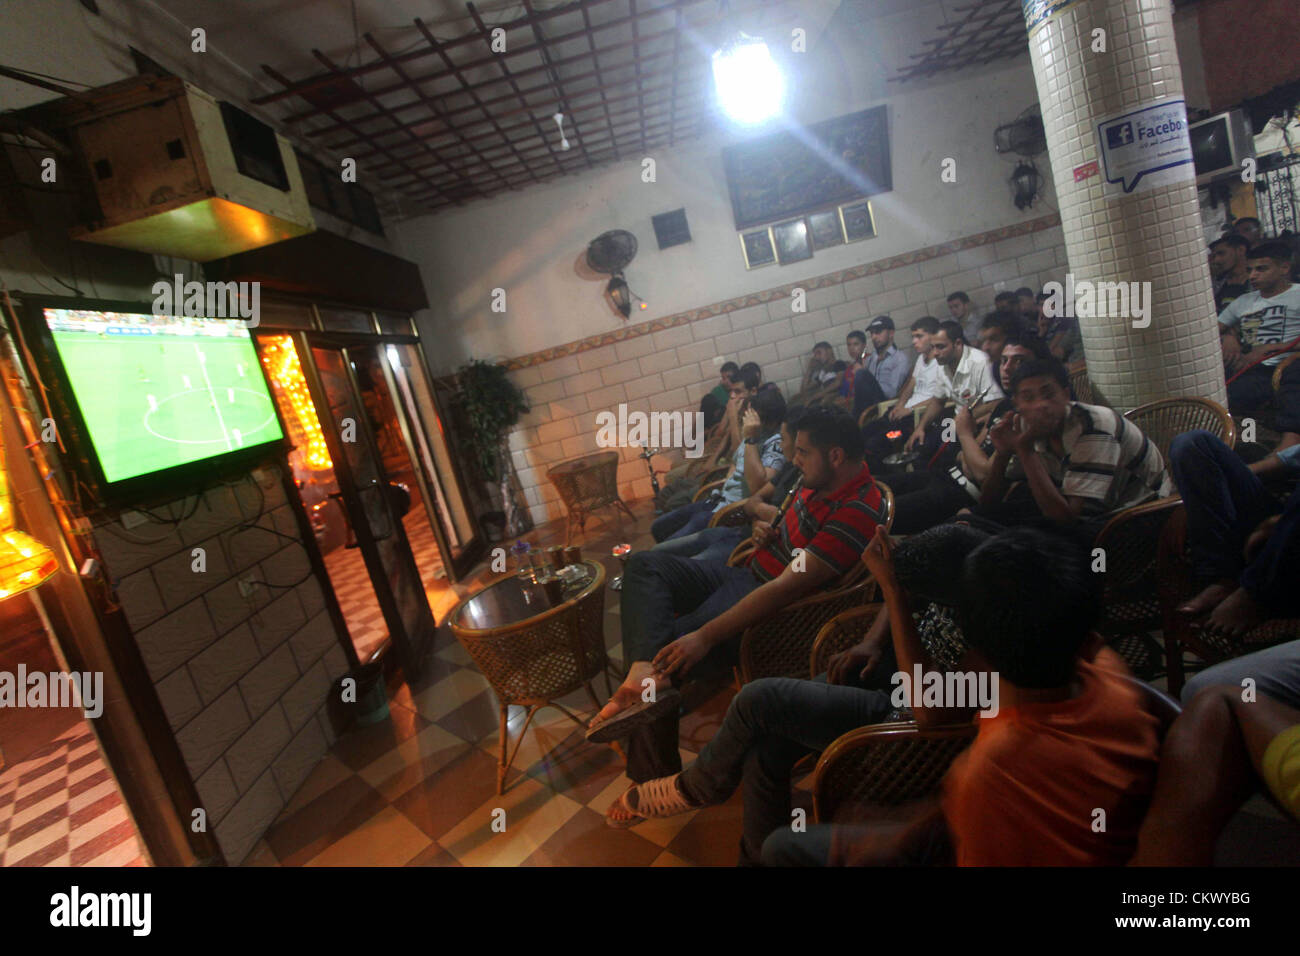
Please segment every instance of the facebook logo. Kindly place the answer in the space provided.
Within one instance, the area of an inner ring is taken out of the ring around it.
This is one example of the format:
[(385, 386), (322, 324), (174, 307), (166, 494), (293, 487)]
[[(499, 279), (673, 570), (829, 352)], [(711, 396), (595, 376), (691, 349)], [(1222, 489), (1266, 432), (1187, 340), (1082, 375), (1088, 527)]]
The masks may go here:
[(1126, 122), (1109, 127), (1106, 132), (1108, 148), (1115, 149), (1130, 144), (1134, 141), (1132, 123)]

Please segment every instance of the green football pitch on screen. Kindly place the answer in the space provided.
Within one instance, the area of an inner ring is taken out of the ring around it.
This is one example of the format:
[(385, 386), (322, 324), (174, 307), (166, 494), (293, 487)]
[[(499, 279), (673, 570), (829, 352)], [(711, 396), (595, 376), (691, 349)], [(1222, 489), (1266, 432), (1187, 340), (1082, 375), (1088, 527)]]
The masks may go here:
[(283, 437), (251, 338), (146, 334), (136, 335), (70, 331), (51, 331), (107, 482), (116, 482), (237, 451)]

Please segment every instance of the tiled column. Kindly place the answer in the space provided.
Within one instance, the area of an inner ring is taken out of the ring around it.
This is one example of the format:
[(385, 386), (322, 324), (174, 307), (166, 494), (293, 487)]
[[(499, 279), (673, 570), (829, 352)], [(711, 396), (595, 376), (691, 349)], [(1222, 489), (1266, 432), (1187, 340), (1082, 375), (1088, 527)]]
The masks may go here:
[[(1136, 329), (1129, 317), (1085, 317), (1080, 320), (1090, 379), (1115, 408), (1125, 410), (1162, 397), (1197, 395), (1227, 403), (1212, 292), (1195, 186), (1191, 178), (1113, 198), (1104, 195), (1102, 176), (1075, 170), (1101, 160), (1095, 134), (1097, 122), (1165, 97), (1182, 97), (1182, 81), (1169, 0), (1023, 0), (1033, 63), (1070, 266), (1076, 281), (1151, 282), (1150, 325)], [(1094, 29), (1105, 30), (1105, 52), (1094, 52)]]

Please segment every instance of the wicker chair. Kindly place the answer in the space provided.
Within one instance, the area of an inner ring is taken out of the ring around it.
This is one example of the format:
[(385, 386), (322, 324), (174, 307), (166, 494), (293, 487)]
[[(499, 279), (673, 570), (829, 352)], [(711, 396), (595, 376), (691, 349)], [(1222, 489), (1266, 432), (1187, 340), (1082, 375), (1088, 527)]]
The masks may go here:
[[(826, 749), (817, 763), (812, 784), (815, 822), (830, 823), (848, 816), (871, 816), (872, 810), (896, 806), (934, 795), (953, 761), (963, 752), (977, 734), (977, 721), (922, 729), (911, 719), (864, 726), (841, 736)], [(1161, 740), (1181, 711), (1176, 699), (1135, 678), (1126, 678), (1140, 692), (1145, 709), (1158, 719), (1158, 734)]]
[(1180, 694), (1185, 680), (1184, 652), (1190, 650), (1207, 665), (1214, 664), (1275, 645), (1300, 638), (1300, 619), (1276, 619), (1265, 622), (1239, 639), (1233, 639), (1204, 629), (1185, 615), (1177, 614), (1177, 608), (1196, 594), (1187, 536), (1187, 512), (1180, 504), (1163, 528), (1159, 543), (1156, 572), (1168, 671), (1168, 686), (1171, 693)]
[[(872, 600), (876, 593), (876, 583), (869, 575), (864, 564), (859, 563), (827, 589), (795, 602), (761, 623), (747, 628), (741, 638), (739, 671), (742, 684), (764, 677), (804, 677), (816, 641), (823, 626), (840, 614)], [(876, 482), (882, 493), (886, 532), (891, 527), (894, 515), (894, 500), (892, 490), (882, 482)], [(733, 553), (733, 557), (749, 542), (742, 542)]]
[(567, 510), (566, 533), (566, 544), (571, 543), (575, 523), (580, 532), (584, 530), (587, 517), (598, 508), (612, 505), (620, 509), (635, 522), (635, 517), (620, 496), (617, 487), (617, 470), (620, 454), (616, 451), (609, 451), (564, 462), (549, 469), (547, 476), (555, 487)]
[(1142, 431), (1159, 449), (1166, 463), (1169, 463), (1169, 449), (1173, 439), (1179, 434), (1198, 429), (1209, 431), (1231, 448), (1236, 443), (1236, 426), (1227, 410), (1214, 401), (1197, 397), (1182, 397), (1155, 401), (1125, 412), (1124, 417), (1139, 427)]
[(810, 656), (808, 676), (812, 679), (827, 671), (830, 660), (833, 656), (852, 647), (861, 641), (885, 606), (880, 603), (871, 603), (857, 606), (842, 612), (823, 625), (815, 639)]
[(1157, 543), (1165, 523), (1181, 503), (1181, 498), (1173, 496), (1123, 510), (1112, 516), (1094, 540), (1094, 549), (1101, 548), (1105, 558), (1100, 625), (1098, 629), (1136, 675), (1148, 681), (1164, 673), (1168, 662), (1162, 660), (1162, 649), (1151, 635), (1163, 627), (1163, 619), (1156, 584)]
[(1271, 380), (1272, 388), (1275, 393), (1280, 390), (1282, 376), (1287, 367), (1294, 362), (1300, 359), (1300, 352), (1289, 356), (1281, 361), (1276, 367)]
[(720, 527), (738, 527), (750, 523), (750, 516), (744, 511), (744, 500), (725, 505), (713, 513), (709, 524), (709, 528)]
[(692, 502), (698, 502), (708, 497), (711, 492), (715, 490), (720, 490), (725, 483), (726, 479), (713, 479), (702, 485), (693, 497)]
[(899, 806), (934, 794), (952, 763), (974, 739), (977, 727), (974, 721), (921, 730), (912, 719), (865, 726), (842, 735), (827, 748), (817, 763), (812, 783), (815, 822), (829, 823), (841, 818), (843, 810), (869, 814), (872, 809)]

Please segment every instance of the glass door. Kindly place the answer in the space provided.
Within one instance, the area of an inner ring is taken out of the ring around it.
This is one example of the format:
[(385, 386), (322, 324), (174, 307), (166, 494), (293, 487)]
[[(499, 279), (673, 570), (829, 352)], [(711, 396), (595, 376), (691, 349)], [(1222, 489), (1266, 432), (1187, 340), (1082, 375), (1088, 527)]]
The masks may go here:
[(486, 551), (486, 543), (474, 520), (449, 444), (446, 431), (417, 345), (393, 343), (385, 346), (385, 375), (391, 400), (400, 412), (395, 418), (400, 424), (428, 520), (446, 568), (447, 577), (453, 582), (463, 578)]
[(333, 466), (338, 499), (348, 524), (349, 544), (360, 550), (381, 608), (388, 635), (408, 680), (418, 676), (436, 627), (403, 520), (411, 510), (410, 485), (395, 481), (388, 469), (400, 461), (390, 435), (390, 417), (375, 381), (375, 369), (380, 360), (376, 345), (337, 345), (299, 342), (310, 348), (313, 367), (305, 369), (311, 395)]

